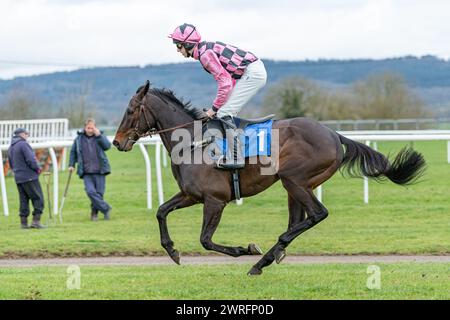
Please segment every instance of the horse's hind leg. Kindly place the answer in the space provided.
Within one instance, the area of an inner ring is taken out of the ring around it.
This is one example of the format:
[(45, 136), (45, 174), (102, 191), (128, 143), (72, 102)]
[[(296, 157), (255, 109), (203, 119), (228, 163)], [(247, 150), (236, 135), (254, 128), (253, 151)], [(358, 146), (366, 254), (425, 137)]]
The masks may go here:
[[(313, 192), (313, 191), (297, 184), (291, 179), (282, 178), (282, 182), (284, 186), (288, 191), (289, 195), (293, 198), (294, 202), (291, 202), (289, 207), (290, 211), (290, 220), (293, 224), (287, 231), (280, 236), (278, 241), (251, 269), (248, 274), (251, 275), (257, 275), (262, 273), (262, 268), (263, 268), (269, 265), (275, 260), (279, 260), (284, 254), (285, 249), (295, 238), (321, 221), (325, 219), (328, 215), (327, 209), (318, 201)], [(302, 208), (306, 209), (307, 216), (305, 220), (302, 220)], [(297, 201), (300, 205), (295, 205)]]
[(294, 196), (289, 195), (288, 197), (289, 219), (288, 230), (289, 230), (295, 225), (305, 220), (307, 216), (304, 208), (294, 197)]
[(212, 240), (213, 235), (216, 230), (221, 218), (226, 203), (214, 198), (205, 199), (204, 205), (203, 218), (203, 222), (200, 241), (204, 248), (208, 250), (211, 250), (226, 254), (231, 256), (236, 257), (244, 255), (258, 255), (263, 254), (261, 250), (257, 245), (253, 244), (249, 244), (247, 248), (241, 247), (234, 247), (224, 246), (214, 243)]
[[(293, 226), (294, 226), (305, 220), (306, 220), (307, 216), (305, 208), (304, 208), (300, 202), (296, 200), (294, 196), (289, 195), (288, 198), (289, 217), (288, 230), (291, 230)], [(275, 258), (276, 262), (279, 263), (285, 258), (286, 254), (285, 250), (281, 250), (283, 251), (277, 251), (277, 254)]]

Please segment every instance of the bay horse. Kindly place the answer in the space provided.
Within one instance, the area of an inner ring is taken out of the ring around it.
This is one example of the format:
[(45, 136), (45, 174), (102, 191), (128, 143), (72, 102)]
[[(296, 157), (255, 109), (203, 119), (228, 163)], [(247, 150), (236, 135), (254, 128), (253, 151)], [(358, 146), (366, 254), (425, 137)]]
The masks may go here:
[[(249, 270), (248, 275), (258, 275), (262, 273), (262, 269), (275, 261), (278, 263), (286, 256), (285, 249), (294, 239), (323, 220), (328, 216), (328, 211), (314, 195), (313, 190), (334, 175), (338, 169), (343, 169), (351, 176), (365, 176), (380, 181), (386, 179), (400, 185), (412, 184), (424, 173), (425, 161), (421, 154), (409, 148), (402, 149), (391, 163), (387, 157), (365, 145), (347, 138), (311, 119), (303, 118), (273, 120), (273, 130), (278, 130), (279, 140), (278, 171), (270, 175), (261, 175), (261, 163), (246, 165), (240, 172), (242, 197), (248, 197), (258, 194), (280, 180), (287, 192), (289, 217), (287, 230), (280, 235), (276, 244)], [(216, 169), (213, 164), (174, 164), (172, 160), (171, 169), (181, 191), (160, 206), (157, 212), (157, 219), (159, 224), (161, 244), (175, 263), (180, 264), (180, 256), (169, 235), (166, 219), (171, 211), (203, 203), (203, 222), (201, 231), (200, 242), (205, 249), (215, 251), (235, 257), (246, 255), (259, 255), (263, 253), (257, 245), (251, 243), (246, 247), (234, 247), (221, 245), (213, 242), (212, 237), (218, 226), (225, 206), (235, 199), (231, 179), (231, 172)], [(171, 133), (177, 128), (183, 127), (193, 133), (194, 121), (204, 112), (178, 100), (172, 92), (164, 89), (151, 88), (148, 80), (131, 99), (115, 136), (113, 143), (119, 151), (130, 151), (138, 138), (158, 132), (169, 154), (178, 142), (171, 140)]]

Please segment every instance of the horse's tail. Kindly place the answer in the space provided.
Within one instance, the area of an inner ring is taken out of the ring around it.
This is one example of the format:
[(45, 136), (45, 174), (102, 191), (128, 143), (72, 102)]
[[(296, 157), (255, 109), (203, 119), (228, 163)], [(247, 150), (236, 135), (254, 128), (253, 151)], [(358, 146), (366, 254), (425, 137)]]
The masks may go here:
[(382, 154), (361, 143), (354, 141), (339, 134), (340, 141), (346, 148), (345, 153), (340, 168), (345, 168), (346, 172), (351, 176), (356, 177), (366, 176), (379, 181), (383, 181), (386, 177), (394, 183), (402, 185), (412, 184), (423, 175), (426, 165), (424, 157), (419, 153), (410, 148), (403, 148), (395, 158), (391, 164), (389, 159)]

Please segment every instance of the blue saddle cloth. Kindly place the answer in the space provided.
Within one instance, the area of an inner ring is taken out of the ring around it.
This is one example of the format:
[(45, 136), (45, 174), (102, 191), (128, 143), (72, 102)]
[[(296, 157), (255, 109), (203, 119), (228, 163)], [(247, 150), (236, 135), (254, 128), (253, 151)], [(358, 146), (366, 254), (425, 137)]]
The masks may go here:
[[(248, 125), (244, 130), (244, 133), (239, 136), (240, 144), (242, 152), (245, 158), (257, 156), (271, 156), (271, 135), (273, 120), (269, 120), (264, 122), (255, 124)], [(220, 138), (216, 138), (214, 142), (218, 148), (215, 150), (220, 150), (221, 154), (226, 154), (228, 151), (227, 143), (226, 139)]]

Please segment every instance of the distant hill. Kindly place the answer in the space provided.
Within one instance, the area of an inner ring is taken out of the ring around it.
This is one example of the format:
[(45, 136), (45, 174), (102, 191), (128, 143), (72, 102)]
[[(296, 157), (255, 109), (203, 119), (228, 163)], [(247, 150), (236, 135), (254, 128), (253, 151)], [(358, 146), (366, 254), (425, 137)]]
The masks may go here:
[[(96, 106), (97, 113), (114, 125), (121, 117), (129, 99), (136, 89), (148, 79), (157, 87), (163, 87), (173, 90), (177, 96), (191, 101), (195, 106), (204, 107), (209, 107), (215, 95), (216, 85), (211, 75), (205, 72), (197, 61), (177, 64), (151, 65), (143, 67), (108, 67), (85, 69), (69, 72), (62, 72), (0, 81), (0, 105), (7, 92), (13, 88), (20, 87), (28, 89), (55, 108), (71, 94), (77, 94), (85, 88), (89, 88), (88, 101)], [(257, 109), (267, 88), (284, 78), (297, 75), (318, 81), (331, 88), (335, 86), (345, 86), (373, 74), (385, 72), (394, 72), (402, 75), (410, 86), (440, 115), (450, 116), (450, 62), (432, 56), (416, 57), (409, 56), (405, 57), (380, 60), (328, 60), (306, 61), (282, 61), (264, 60), (268, 73), (268, 86), (250, 102), (253, 111)]]

